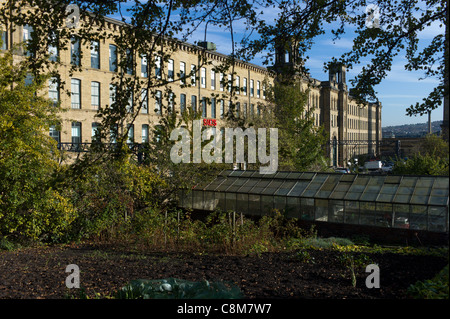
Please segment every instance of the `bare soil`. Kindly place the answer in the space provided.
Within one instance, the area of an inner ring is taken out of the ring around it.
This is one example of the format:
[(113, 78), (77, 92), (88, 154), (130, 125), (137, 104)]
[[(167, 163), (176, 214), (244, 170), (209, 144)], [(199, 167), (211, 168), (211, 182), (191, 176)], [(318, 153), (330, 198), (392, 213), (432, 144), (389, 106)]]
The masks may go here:
[[(144, 252), (112, 245), (74, 244), (73, 245), (22, 249), (13, 251), (0, 251), (0, 299), (61, 299), (86, 297), (91, 298), (107, 298), (114, 297), (116, 291), (133, 279), (159, 279), (171, 277), (194, 281), (206, 280), (213, 281), (223, 281), (233, 283), (240, 288), (245, 298), (259, 298), (282, 299), (294, 298), (303, 299), (405, 299), (408, 286), (420, 280), (430, 279), (449, 262), (444, 257), (402, 255), (389, 253), (379, 254), (367, 254), (372, 262), (377, 263), (380, 268), (380, 288), (366, 288), (365, 281), (369, 274), (363, 269), (358, 269), (356, 287), (352, 287), (350, 271), (339, 261), (338, 252), (330, 250), (309, 250), (310, 262), (301, 261), (295, 252), (263, 253), (259, 255), (237, 256), (214, 254), (177, 253), (173, 252)], [(77, 264), (80, 270), (80, 284), (82, 289), (68, 289), (65, 284), (66, 277), (70, 274), (65, 271), (68, 264)]]

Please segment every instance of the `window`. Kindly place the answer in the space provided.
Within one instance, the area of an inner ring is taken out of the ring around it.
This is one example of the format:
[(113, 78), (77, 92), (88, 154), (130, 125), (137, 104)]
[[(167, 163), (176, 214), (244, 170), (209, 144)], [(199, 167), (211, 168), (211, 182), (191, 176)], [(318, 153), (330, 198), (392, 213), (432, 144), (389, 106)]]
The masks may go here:
[(142, 55), (141, 58), (141, 77), (143, 77), (147, 78), (148, 76), (148, 72), (147, 59), (146, 55)]
[(186, 108), (186, 95), (184, 94), (180, 94), (180, 112), (183, 113), (185, 112)]
[(230, 73), (228, 76), (228, 80), (227, 84), (228, 88), (228, 92), (231, 92), (232, 80), (232, 76)]
[(169, 58), (168, 65), (168, 81), (173, 81), (174, 79), (174, 60), (170, 59)]
[(224, 75), (223, 73), (220, 73), (219, 77), (220, 85), (220, 91), (223, 91), (224, 89), (224, 85), (223, 81)]
[(58, 131), (55, 125), (51, 125), (49, 129), (49, 136), (55, 140), (59, 145), (60, 142), (60, 131)]
[(246, 118), (247, 118), (247, 103), (244, 103), (243, 106), (243, 117)]
[(240, 94), (240, 77), (238, 76), (236, 76), (235, 82), (236, 90), (236, 94)]
[(238, 119), (240, 116), (240, 102), (237, 102), (236, 105), (236, 115)]
[(0, 30), (1, 38), (1, 47), (0, 49), (3, 50), (7, 50), (8, 46), (8, 41), (7, 32), (2, 30)]
[(213, 70), (210, 71), (211, 85), (211, 89), (214, 90), (215, 90), (215, 71)]
[(78, 79), (71, 79), (71, 108), (76, 109), (80, 109), (81, 107), (81, 81)]
[(220, 100), (220, 117), (223, 118), (224, 116), (224, 100)]
[(92, 109), (97, 110), (99, 109), (100, 103), (100, 83), (98, 82), (91, 82), (91, 103)]
[(193, 95), (191, 97), (191, 107), (194, 113), (195, 114), (197, 110), (197, 96)]
[(254, 117), (254, 104), (251, 104), (250, 107), (250, 116), (253, 117)]
[(186, 66), (185, 62), (180, 62), (180, 79), (181, 83), (185, 85), (186, 83), (186, 78), (185, 80), (186, 72)]
[(133, 113), (134, 111), (134, 105), (133, 93), (132, 89), (128, 88), (127, 90), (128, 98), (126, 108), (127, 113)]
[(91, 68), (98, 69), (100, 69), (100, 63), (99, 46), (99, 42), (97, 41), (91, 41)]
[(118, 125), (116, 124), (114, 124), (110, 126), (110, 143), (115, 143), (117, 142), (118, 132)]
[(73, 145), (74, 144), (78, 144), (81, 143), (81, 123), (79, 122), (72, 122), (71, 136)]
[(112, 72), (117, 72), (117, 47), (114, 45), (109, 44), (109, 70)]
[(57, 38), (54, 32), (50, 32), (49, 39), (48, 51), (49, 55), (50, 55), (49, 60), (53, 62), (56, 62), (58, 58), (58, 47), (57, 42), (58, 44)]
[(216, 100), (217, 99), (213, 98), (211, 100), (211, 116), (212, 118), (216, 118)]
[(99, 133), (100, 135), (99, 128), (99, 124), (95, 122), (93, 122), (91, 128), (91, 140), (92, 142), (96, 142), (100, 141), (100, 138)]
[(253, 97), (254, 95), (254, 80), (250, 80), (250, 96)]
[(111, 84), (110, 83), (109, 90), (109, 105), (111, 109), (112, 107), (115, 102), (117, 87), (115, 85)]
[(169, 92), (168, 105), (168, 112), (170, 113), (174, 111), (174, 104), (175, 94), (173, 92)]
[(192, 86), (196, 86), (196, 67), (195, 65), (191, 65), (191, 84)]
[(247, 95), (247, 78), (243, 78), (243, 94), (246, 95)]
[(161, 58), (160, 56), (156, 56), (155, 59), (155, 74), (156, 78), (161, 79)]
[(128, 124), (127, 128), (128, 130), (127, 139), (127, 143), (130, 144), (134, 143), (134, 125), (132, 124)]
[(49, 99), (53, 101), (53, 106), (57, 106), (59, 99), (59, 82), (57, 77), (51, 77), (49, 80)]
[(207, 117), (207, 103), (206, 98), (202, 98), (202, 117), (205, 118)]
[(141, 94), (141, 112), (144, 114), (148, 114), (148, 90), (146, 89), (142, 89)]
[(206, 88), (206, 68), (201, 68), (201, 88)]
[(26, 48), (24, 53), (25, 55), (30, 56), (30, 52), (28, 48), (28, 46), (30, 43), (32, 39), (33, 28), (31, 26), (27, 25), (26, 25), (24, 26), (23, 27), (23, 42), (26, 44), (27, 48)]
[(162, 92), (158, 90), (157, 89), (155, 96), (155, 112), (159, 115), (163, 114), (162, 113)]
[(260, 81), (257, 81), (257, 97), (260, 98)]
[(143, 124), (142, 127), (142, 143), (148, 143), (149, 141), (149, 125), (147, 124)]
[(81, 60), (81, 54), (80, 39), (77, 37), (75, 36), (71, 38), (71, 64), (76, 66), (80, 66)]
[(133, 73), (133, 69), (134, 55), (132, 51), (133, 50), (127, 49), (126, 52), (126, 73), (130, 75), (134, 74)]

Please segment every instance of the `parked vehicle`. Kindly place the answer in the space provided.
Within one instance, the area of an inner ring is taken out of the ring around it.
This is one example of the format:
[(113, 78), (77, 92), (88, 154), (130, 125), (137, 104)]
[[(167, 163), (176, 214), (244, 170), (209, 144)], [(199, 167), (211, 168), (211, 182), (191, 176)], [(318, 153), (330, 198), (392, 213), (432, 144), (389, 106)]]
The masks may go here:
[(382, 167), (382, 162), (380, 161), (369, 161), (364, 164), (364, 168), (368, 170), (380, 170)]
[(337, 167), (339, 168), (335, 168), (334, 171), (338, 173), (350, 173), (350, 172), (349, 168)]

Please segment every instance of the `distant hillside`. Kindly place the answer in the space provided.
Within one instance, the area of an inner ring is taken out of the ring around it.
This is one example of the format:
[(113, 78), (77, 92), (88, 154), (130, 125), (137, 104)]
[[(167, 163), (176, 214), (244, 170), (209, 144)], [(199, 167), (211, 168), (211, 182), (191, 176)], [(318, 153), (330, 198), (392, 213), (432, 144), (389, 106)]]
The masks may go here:
[[(393, 126), (382, 127), (382, 133), (384, 138), (395, 137), (418, 137), (425, 136), (428, 132), (428, 124), (426, 121), (425, 123), (413, 124), (407, 124), (403, 125)], [(434, 121), (431, 123), (432, 127), (432, 134), (440, 134), (442, 121)]]

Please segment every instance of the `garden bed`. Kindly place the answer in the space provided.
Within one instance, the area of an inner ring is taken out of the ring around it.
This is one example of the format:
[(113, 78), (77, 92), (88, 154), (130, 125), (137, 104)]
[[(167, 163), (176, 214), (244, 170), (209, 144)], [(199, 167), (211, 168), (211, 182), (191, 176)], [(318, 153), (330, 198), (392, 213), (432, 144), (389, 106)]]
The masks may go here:
[[(365, 259), (377, 264), (380, 269), (380, 288), (367, 288), (365, 282), (368, 275), (363, 267), (356, 269), (356, 287), (352, 286), (351, 273), (342, 260), (342, 252), (335, 249), (313, 249), (291, 250), (284, 252), (269, 252), (240, 256), (220, 254), (165, 252), (146, 251), (112, 245), (74, 244), (72, 245), (37, 248), (27, 248), (10, 251), (0, 251), (0, 298), (5, 299), (11, 298), (20, 299), (110, 298), (115, 296), (115, 292), (132, 280), (137, 279), (148, 279), (177, 278), (194, 281), (208, 280), (229, 282), (238, 286), (245, 298), (372, 299), (401, 299), (408, 298), (406, 291), (411, 284), (432, 278), (448, 264), (448, 259), (441, 255), (393, 253), (389, 251), (353, 252), (355, 258), (364, 255)], [(68, 275), (65, 271), (68, 264), (76, 264), (80, 270), (80, 284), (82, 289), (67, 289), (65, 282)]]

